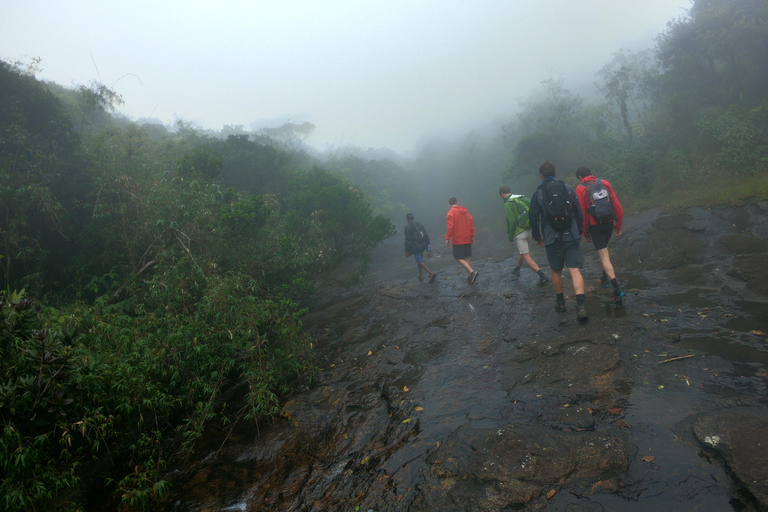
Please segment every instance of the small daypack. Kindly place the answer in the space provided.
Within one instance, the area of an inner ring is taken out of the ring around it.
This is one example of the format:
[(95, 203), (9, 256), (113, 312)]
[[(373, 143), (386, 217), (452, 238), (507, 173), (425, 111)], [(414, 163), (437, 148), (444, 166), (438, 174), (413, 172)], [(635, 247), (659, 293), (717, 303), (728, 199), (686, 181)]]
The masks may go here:
[(565, 183), (560, 180), (546, 180), (541, 186), (544, 211), (547, 223), (555, 230), (559, 232), (564, 232), (569, 230), (572, 226), (574, 210), (574, 206)]
[(615, 215), (611, 201), (610, 193), (600, 178), (593, 181), (581, 184), (586, 188), (589, 207), (588, 205), (588, 211), (598, 223), (611, 222), (615, 220)]
[(414, 232), (414, 240), (413, 244), (415, 251), (422, 251), (426, 249), (430, 244), (430, 239), (423, 225), (419, 221), (414, 221), (412, 224)]
[(530, 206), (530, 200), (524, 196), (514, 197), (513, 202), (515, 203), (518, 213), (517, 222), (517, 226), (522, 229), (528, 229), (530, 226), (529, 212)]

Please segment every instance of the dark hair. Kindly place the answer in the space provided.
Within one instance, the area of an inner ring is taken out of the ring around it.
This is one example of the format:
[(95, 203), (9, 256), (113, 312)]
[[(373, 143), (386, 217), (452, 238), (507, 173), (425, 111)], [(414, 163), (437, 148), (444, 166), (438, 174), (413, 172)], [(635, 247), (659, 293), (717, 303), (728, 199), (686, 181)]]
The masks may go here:
[(451, 197), (448, 201), (449, 205), (454, 205), (458, 204), (458, 200), (454, 197)]
[(406, 216), (406, 220), (412, 220), (414, 219), (414, 215), (411, 213), (407, 213)]
[(499, 194), (501, 195), (511, 193), (510, 188), (507, 186), (501, 186), (499, 189)]
[(582, 166), (576, 170), (576, 175), (578, 179), (582, 179), (592, 174), (591, 173), (591, 172), (589, 168), (590, 167)]
[(554, 165), (548, 160), (542, 164), (539, 169), (539, 174), (545, 177), (554, 177), (556, 174), (556, 170)]

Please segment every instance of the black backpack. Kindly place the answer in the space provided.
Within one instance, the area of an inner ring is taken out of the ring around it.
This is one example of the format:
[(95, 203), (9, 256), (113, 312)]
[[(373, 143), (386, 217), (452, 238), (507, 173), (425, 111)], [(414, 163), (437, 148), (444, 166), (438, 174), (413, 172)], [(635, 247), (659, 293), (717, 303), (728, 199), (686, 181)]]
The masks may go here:
[(568, 190), (564, 182), (555, 179), (545, 181), (541, 186), (543, 207), (547, 223), (555, 230), (559, 232), (564, 232), (569, 230), (572, 226), (574, 211), (574, 205)]
[(415, 251), (422, 251), (426, 249), (430, 244), (430, 239), (425, 229), (422, 224), (417, 221), (413, 221), (412, 225), (414, 232), (414, 238), (413, 247)]
[(581, 184), (585, 187), (587, 193), (588, 207), (588, 211), (595, 219), (599, 223), (611, 222), (615, 220), (615, 216), (610, 194), (607, 188), (600, 178), (593, 181)]

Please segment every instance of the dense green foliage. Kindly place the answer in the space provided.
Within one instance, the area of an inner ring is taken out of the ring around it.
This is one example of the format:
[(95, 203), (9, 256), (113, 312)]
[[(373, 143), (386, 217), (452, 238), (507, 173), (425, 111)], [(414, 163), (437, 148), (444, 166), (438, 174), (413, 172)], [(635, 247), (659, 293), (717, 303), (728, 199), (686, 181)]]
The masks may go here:
[(190, 449), (208, 425), (230, 426), (242, 418), (254, 421), (277, 412), (281, 399), (294, 385), (311, 380), (313, 369), (295, 298), (312, 290), (311, 277), (353, 257), (364, 262), (366, 253), (394, 231), (392, 225), (369, 205), (363, 193), (339, 174), (306, 164), (307, 158), (258, 138), (233, 134), (224, 140), (204, 134), (180, 123), (175, 131), (128, 123), (109, 114), (120, 96), (98, 84), (72, 91), (44, 85), (10, 65), (0, 62), (0, 209), (0, 357), (0, 510), (79, 509), (88, 500), (88, 488), (102, 489), (106, 481), (124, 505), (142, 506), (163, 493), (167, 486), (161, 475), (167, 459)]

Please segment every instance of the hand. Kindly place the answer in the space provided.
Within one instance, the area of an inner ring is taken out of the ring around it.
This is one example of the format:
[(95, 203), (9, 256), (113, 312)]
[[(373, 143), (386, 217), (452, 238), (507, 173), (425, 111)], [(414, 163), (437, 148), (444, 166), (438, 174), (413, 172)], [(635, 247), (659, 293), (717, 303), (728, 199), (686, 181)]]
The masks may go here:
[(621, 229), (617, 229), (616, 231), (615, 229), (615, 236), (617, 236), (617, 237), (621, 235), (622, 234), (622, 230)]
[(405, 253), (405, 257), (409, 257), (411, 254), (410, 252), (406, 251)]
[(445, 244), (447, 247), (450, 246), (450, 240), (446, 239), (445, 242)]
[(543, 240), (538, 240), (537, 243), (538, 247), (543, 248), (545, 245)]
[(588, 242), (592, 242), (591, 237), (590, 235), (584, 235), (585, 240)]
[(427, 254), (428, 258), (431, 258), (431, 251), (427, 251)]
[(510, 241), (509, 244), (513, 246), (516, 244), (512, 241)]

